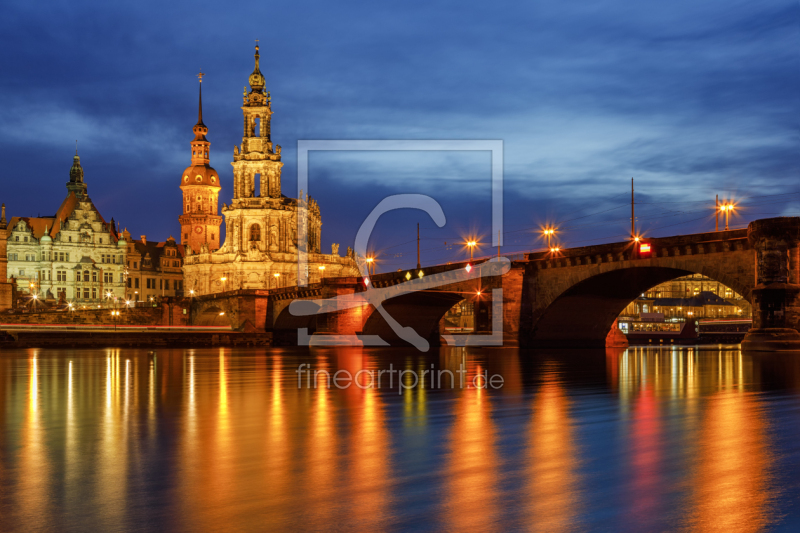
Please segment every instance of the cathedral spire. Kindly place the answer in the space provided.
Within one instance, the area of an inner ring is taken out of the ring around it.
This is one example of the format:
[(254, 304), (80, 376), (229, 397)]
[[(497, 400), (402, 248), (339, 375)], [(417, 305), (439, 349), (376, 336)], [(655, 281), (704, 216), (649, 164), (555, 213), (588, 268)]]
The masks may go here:
[(199, 98), (198, 117), (198, 121), (197, 125), (204, 125), (202, 117), (202, 79), (205, 74), (201, 71), (198, 75), (199, 83)]
[[(197, 75), (199, 80), (199, 92), (198, 115), (198, 123), (192, 128), (195, 136), (192, 146), (193, 151), (192, 156), (193, 161), (197, 158), (201, 164), (208, 161), (208, 142), (205, 136), (208, 132), (207, 126), (203, 123), (202, 112), (202, 79), (205, 74), (201, 72)], [(205, 143), (204, 146), (193, 144), (195, 143)]]
[(261, 73), (259, 64), (260, 58), (258, 40), (256, 40), (255, 53), (255, 67), (253, 72), (249, 78), (249, 82), (252, 92), (262, 93), (265, 86), (265, 79), (262, 73)]

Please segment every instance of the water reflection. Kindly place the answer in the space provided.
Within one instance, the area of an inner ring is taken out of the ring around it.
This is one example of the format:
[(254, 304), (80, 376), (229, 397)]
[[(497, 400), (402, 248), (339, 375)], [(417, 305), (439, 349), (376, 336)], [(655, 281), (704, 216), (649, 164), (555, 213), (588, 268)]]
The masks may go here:
[[(319, 349), (315, 351), (250, 349), (50, 351), (34, 350), (3, 353), (0, 359), (0, 509), (4, 529), (71, 528), (126, 529), (142, 524), (163, 529), (406, 529), (651, 530), (750, 531), (780, 524), (790, 529), (800, 521), (789, 490), (778, 491), (782, 479), (800, 479), (800, 465), (790, 459), (800, 454), (796, 414), (800, 399), (800, 364), (795, 357), (747, 357), (734, 348), (644, 348), (602, 354), (454, 349), (426, 355), (410, 350)], [(315, 387), (297, 379), (301, 362), (330, 374), (394, 368), (426, 375), (424, 386), (404, 374), (404, 387), (328, 389), (324, 375)], [(507, 386), (497, 390), (457, 386), (462, 367), (466, 385), (485, 372), (502, 375)], [(441, 389), (431, 388), (430, 370), (451, 370), (456, 386), (445, 376)]]
[(570, 402), (562, 385), (559, 381), (552, 362), (548, 362), (543, 371), (542, 382), (535, 397), (530, 435), (528, 476), (530, 481), (529, 496), (531, 516), (530, 521), (533, 530), (553, 532), (572, 531), (580, 511), (579, 492), (579, 454), (573, 433), (573, 421), (570, 415)]
[[(456, 531), (474, 529), (483, 531), (496, 529), (498, 522), (498, 473), (500, 462), (495, 450), (495, 428), (491, 418), (491, 404), (487, 391), (481, 388), (466, 388), (462, 390), (454, 408), (455, 421), (450, 432), (449, 449), (446, 472), (445, 521)], [(466, 383), (471, 383), (475, 377), (483, 372), (481, 365), (467, 365)]]

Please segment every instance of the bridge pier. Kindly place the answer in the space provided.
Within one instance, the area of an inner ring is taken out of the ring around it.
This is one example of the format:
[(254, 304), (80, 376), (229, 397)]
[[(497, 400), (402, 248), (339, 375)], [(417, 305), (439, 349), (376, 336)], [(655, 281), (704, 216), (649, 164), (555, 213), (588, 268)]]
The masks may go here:
[(800, 351), (800, 293), (798, 255), (798, 242), (800, 235), (800, 219), (785, 217), (752, 221), (748, 227), (748, 239), (755, 251), (756, 274), (755, 285), (753, 292), (753, 327), (747, 334), (742, 342), (742, 351)]

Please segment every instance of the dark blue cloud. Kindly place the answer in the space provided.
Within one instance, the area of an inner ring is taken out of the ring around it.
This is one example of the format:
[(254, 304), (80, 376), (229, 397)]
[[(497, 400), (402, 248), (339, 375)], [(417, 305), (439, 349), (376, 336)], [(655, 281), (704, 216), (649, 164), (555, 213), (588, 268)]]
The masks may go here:
[[(178, 233), (179, 176), (189, 161), (189, 143), (196, 114), (196, 71), (204, 69), (204, 117), (212, 144), (212, 163), (223, 176), (223, 202), (230, 193), (232, 149), (241, 139), (240, 95), (252, 66), (252, 39), (262, 39), (262, 70), (273, 96), (273, 139), (284, 147), (284, 194), (294, 195), (297, 139), (503, 139), (505, 150), (505, 216), (508, 250), (537, 245), (533, 226), (549, 221), (572, 228), (561, 236), (567, 243), (588, 244), (625, 235), (629, 222), (624, 208), (632, 175), (636, 178), (641, 226), (654, 234), (699, 231), (713, 224), (705, 214), (717, 193), (752, 205), (736, 223), (773, 213), (800, 213), (797, 194), (758, 200), (760, 195), (797, 192), (800, 167), (800, 7), (795, 1), (725, 2), (608, 0), (588, 3), (543, 2), (488, 4), (484, 2), (296, 2), (238, 5), (209, 2), (63, 3), (5, 3), (0, 24), (0, 155), (5, 175), (1, 195), (13, 216), (55, 212), (64, 194), (74, 139), (78, 139), (91, 195), (106, 218), (113, 216), (135, 233), (161, 239)], [(323, 242), (350, 243), (363, 216), (385, 195), (401, 192), (431, 193), (445, 208), (449, 226), (440, 230), (416, 213), (395, 213), (380, 223), (373, 243), (377, 249), (413, 239), (416, 222), (422, 221), (430, 260), (447, 261), (455, 252), (443, 244), (473, 231), (490, 239), (489, 159), (484, 155), (354, 155), (312, 158), (311, 191), (323, 208)], [(392, 248), (392, 268), (414, 263), (414, 244)], [(566, 221), (592, 213), (600, 213), (576, 223)]]

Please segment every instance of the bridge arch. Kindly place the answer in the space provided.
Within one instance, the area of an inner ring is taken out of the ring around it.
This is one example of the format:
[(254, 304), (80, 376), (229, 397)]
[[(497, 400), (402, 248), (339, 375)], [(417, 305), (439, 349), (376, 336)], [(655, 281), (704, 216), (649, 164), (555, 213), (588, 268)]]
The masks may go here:
[(220, 307), (214, 306), (208, 306), (210, 307), (205, 307), (195, 316), (194, 324), (200, 326), (210, 326), (223, 327), (232, 326), (230, 315)]
[(628, 261), (573, 272), (552, 285), (546, 294), (540, 294), (533, 311), (530, 345), (537, 347), (578, 347), (596, 348), (604, 346), (605, 338), (617, 317), (632, 301), (650, 289), (662, 283), (687, 275), (700, 274), (726, 285), (750, 301), (754, 277), (752, 273), (741, 275), (731, 275), (736, 269), (724, 270), (717, 265), (699, 261), (654, 260), (645, 266)]
[[(384, 301), (382, 306), (385, 311), (402, 326), (412, 328), (419, 335), (429, 341), (433, 345), (439, 345), (439, 324), (444, 315), (455, 305), (465, 299), (465, 294), (461, 292), (439, 291), (419, 291), (400, 296)], [(394, 346), (407, 344), (400, 339), (382, 315), (374, 309), (365, 322), (362, 333), (366, 335), (377, 335)]]

